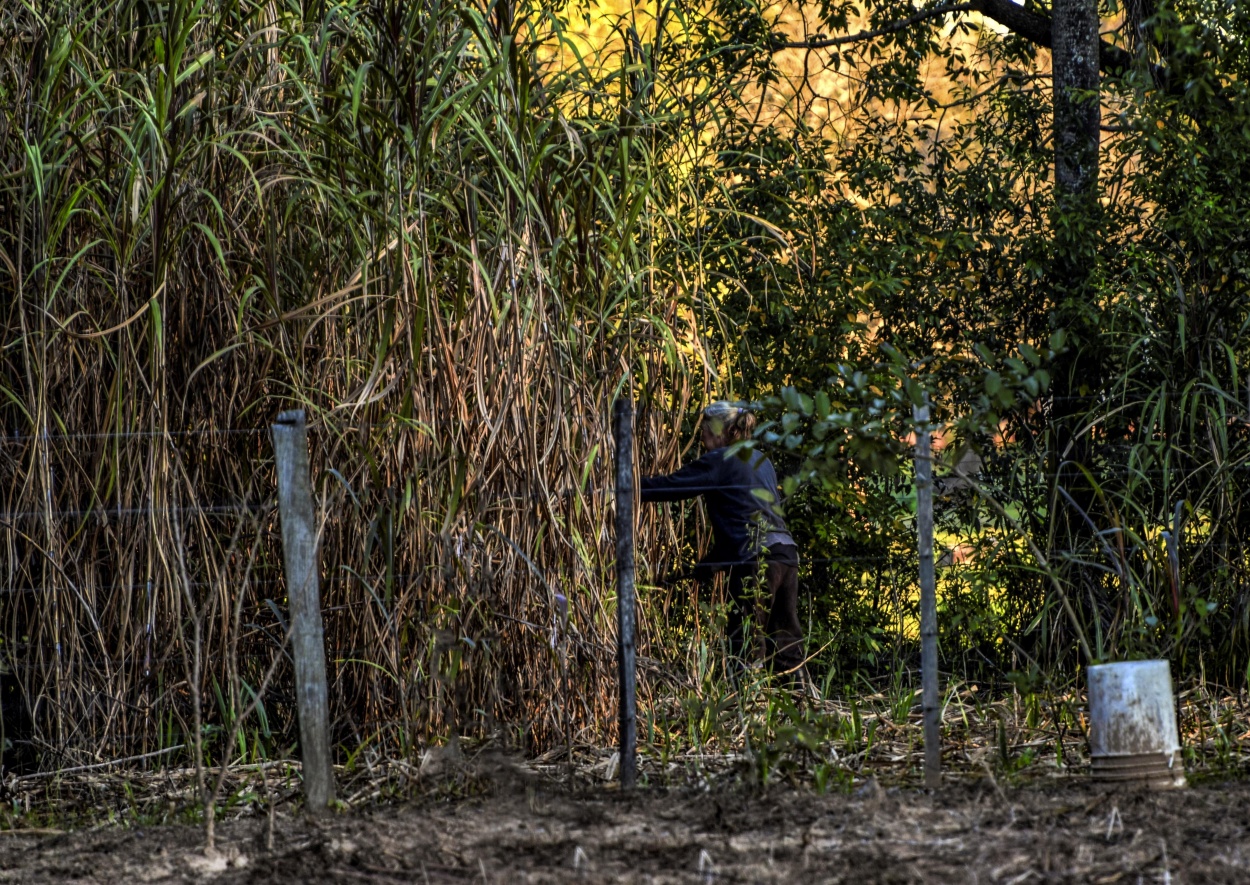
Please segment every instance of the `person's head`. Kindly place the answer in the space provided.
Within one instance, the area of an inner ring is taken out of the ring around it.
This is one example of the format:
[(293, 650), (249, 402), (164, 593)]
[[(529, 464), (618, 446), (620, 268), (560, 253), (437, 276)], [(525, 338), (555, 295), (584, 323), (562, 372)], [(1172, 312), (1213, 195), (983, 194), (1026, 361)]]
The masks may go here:
[(755, 417), (749, 410), (741, 405), (727, 401), (717, 401), (706, 407), (703, 411), (701, 430), (701, 440), (705, 449), (712, 450), (751, 438), (755, 427)]

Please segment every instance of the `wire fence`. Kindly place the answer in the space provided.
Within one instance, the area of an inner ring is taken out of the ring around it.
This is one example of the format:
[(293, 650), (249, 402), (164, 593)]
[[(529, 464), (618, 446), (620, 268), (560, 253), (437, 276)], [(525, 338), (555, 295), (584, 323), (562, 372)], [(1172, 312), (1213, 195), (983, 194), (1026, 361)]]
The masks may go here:
[[(25, 553), (26, 566), (10, 555), (7, 586), (0, 586), (6, 622), (13, 625), (18, 599), (73, 592), (77, 596), (38, 611), (59, 621), (26, 625), (31, 637), (10, 636), (2, 653), (8, 669), (3, 679), (23, 679), (29, 697), (48, 696), (60, 662), (70, 662), (83, 684), (74, 686), (86, 713), (111, 722), (99, 709), (126, 709), (129, 717), (187, 717), (179, 650), (188, 641), (186, 597), (196, 606), (215, 594), (238, 608), (242, 628), (228, 651), (223, 639), (233, 628), (223, 626), (203, 653), (203, 670), (224, 685), (232, 672), (258, 673), (278, 657), (290, 664), (284, 617), (287, 582), (280, 568), (278, 511), (273, 496), (256, 495), (174, 505), (98, 501), (71, 507), (50, 495), (45, 506), (0, 511), (0, 542), (8, 535), (10, 546), (34, 521), (93, 521), (127, 528), (108, 537), (76, 532), (77, 547)], [(329, 520), (329, 529), (383, 549), (388, 518), (403, 532), (423, 531), (438, 539), (427, 566), (414, 570), (411, 556), (392, 571), (346, 567), (332, 557), (322, 578), (329, 658), (334, 678), (369, 700), (356, 707), (348, 697), (336, 702), (338, 724), (408, 722), (413, 718), (376, 714), (395, 709), (400, 669), (423, 667), (433, 686), (452, 646), (468, 661), (510, 630), (529, 633), (535, 640), (491, 664), (505, 672), (526, 667), (547, 672), (527, 684), (546, 686), (545, 705), (569, 690), (602, 721), (611, 721), (593, 680), (568, 690), (555, 653), (610, 662), (616, 650), (596, 608), (612, 602), (607, 572), (611, 551), (562, 549), (558, 556), (539, 561), (500, 524), (496, 541), (470, 524), (429, 525), (416, 507), (405, 517), (391, 490), (372, 489), (371, 509), (352, 502)], [(142, 519), (205, 519), (204, 537), (228, 532), (221, 519), (248, 519), (267, 554), (251, 574), (227, 563), (220, 578), (181, 577), (168, 565), (144, 579), (121, 581), (109, 577), (107, 550), (143, 536)], [(808, 576), (854, 583), (884, 579), (899, 588), (879, 601), (900, 638), (913, 614), (918, 558), (909, 527), (895, 528), (890, 549), (879, 551), (802, 550), (799, 561)], [(673, 585), (752, 561), (703, 561), (699, 577), (680, 564), (671, 538), (642, 576), (640, 605), (650, 613), (643, 630), (654, 635), (673, 626), (663, 618), (681, 617), (685, 635), (709, 629), (694, 605), (670, 606)], [(128, 439), (162, 440), (210, 458), (214, 440), (234, 438), (266, 442), (269, 427), (90, 433), (70, 432), (0, 436), (0, 464), (16, 447), (44, 444), (70, 451), (75, 444)], [(579, 494), (610, 506), (611, 484), (592, 480), (584, 489), (494, 494), (494, 501), (549, 504)], [(647, 671), (676, 682), (689, 662), (672, 643), (638, 659)], [(508, 570), (530, 593), (495, 605), (488, 578)], [(152, 736), (120, 723), (106, 735), (120, 754)], [(978, 568), (975, 559), (960, 561), (959, 544), (934, 551), (939, 568)], [(1092, 545), (1080, 550), (1046, 548), (1051, 557), (1096, 559), (1105, 552)], [(1103, 474), (1163, 476), (1167, 468), (1099, 467)], [(354, 425), (343, 433), (412, 426), (397, 420)], [(599, 596), (568, 603), (587, 581), (598, 581)], [(376, 622), (382, 630), (372, 641), (348, 624)], [(45, 717), (73, 707), (69, 701), (46, 701), (40, 710)], [(292, 704), (289, 684), (269, 688), (275, 703)], [(681, 490), (691, 496), (719, 490), (716, 486), (689, 484)], [(1068, 474), (1032, 469), (1026, 475), (1040, 481)], [(1009, 538), (987, 534), (979, 538), (984, 551)], [(707, 590), (677, 592), (676, 598), (702, 601)], [(126, 683), (117, 672), (143, 672), (143, 680)], [(1225, 464), (1218, 470), (1238, 474), (1250, 464)], [(962, 477), (938, 476), (937, 483), (960, 484)], [(549, 729), (562, 722), (557, 700)], [(96, 726), (76, 722), (70, 735)], [(1017, 566), (1036, 568), (1023, 553)], [(992, 465), (980, 479), (995, 481)], [(413, 593), (438, 584), (441, 592)], [(481, 690), (466, 705), (483, 702)], [(498, 674), (479, 678), (487, 686)]]

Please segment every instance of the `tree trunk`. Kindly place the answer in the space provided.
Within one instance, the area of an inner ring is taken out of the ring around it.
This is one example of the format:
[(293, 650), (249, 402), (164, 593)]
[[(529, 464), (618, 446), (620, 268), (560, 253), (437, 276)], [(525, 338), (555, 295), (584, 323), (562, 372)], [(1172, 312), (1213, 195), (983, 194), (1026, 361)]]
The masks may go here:
[(1100, 235), (1100, 208), (1098, 194), (1099, 135), (1100, 131), (1098, 0), (1054, 0), (1052, 25), (1054, 160), (1054, 255), (1050, 278), (1053, 308), (1052, 327), (1067, 332), (1069, 351), (1056, 367), (1053, 390), (1059, 415), (1070, 409), (1071, 398), (1097, 385), (1096, 367), (1081, 357), (1097, 328), (1094, 282)]
[(1099, 21), (1096, 0), (1054, 0), (1052, 26), (1053, 111), (1054, 115), (1056, 197), (1061, 212), (1069, 208), (1082, 213), (1090, 204), (1097, 205), (1098, 156), (1100, 117), (1099, 84)]
[(1099, 46), (1097, 0), (1054, 0), (1052, 26), (1053, 118), (1054, 134), (1054, 259), (1050, 278), (1054, 308), (1052, 326), (1067, 331), (1070, 355), (1057, 368), (1054, 391), (1056, 397), (1080, 396), (1081, 386), (1097, 383), (1080, 354), (1097, 328), (1093, 288), (1101, 226), (1098, 187), (1100, 117)]
[[(1051, 499), (1053, 562), (1068, 562), (1061, 579), (1084, 590), (1098, 577), (1058, 553), (1069, 550), (1082, 557), (1094, 540), (1087, 519), (1076, 511), (1080, 509), (1096, 521), (1094, 491), (1077, 465), (1089, 462), (1088, 436), (1078, 434), (1090, 402), (1084, 398), (1098, 392), (1102, 373), (1097, 354), (1098, 317), (1096, 275), (1101, 228), (1098, 183), (1100, 121), (1099, 72), (1099, 20), (1096, 0), (1054, 0), (1052, 26), (1053, 116), (1054, 133), (1054, 261), (1051, 269), (1052, 327), (1066, 332), (1068, 350), (1055, 362), (1052, 391), (1054, 396), (1051, 418), (1051, 474), (1056, 487)], [(1085, 617), (1098, 617), (1092, 610)]]

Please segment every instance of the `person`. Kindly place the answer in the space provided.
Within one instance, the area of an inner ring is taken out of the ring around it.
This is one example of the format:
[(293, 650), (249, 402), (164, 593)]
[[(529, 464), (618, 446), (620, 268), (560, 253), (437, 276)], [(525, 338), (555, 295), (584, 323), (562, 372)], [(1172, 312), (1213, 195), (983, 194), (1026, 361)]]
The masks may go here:
[(765, 662), (778, 674), (788, 674), (795, 683), (804, 680), (803, 634), (798, 615), (798, 548), (776, 506), (779, 500), (777, 475), (770, 461), (759, 451), (729, 452), (731, 446), (752, 436), (756, 420), (748, 408), (722, 400), (703, 409), (700, 440), (705, 454), (672, 474), (642, 477), (639, 495), (644, 502), (678, 501), (703, 496), (713, 531), (713, 546), (695, 567), (694, 576), (705, 581), (717, 572), (727, 572), (730, 602), (727, 635), (730, 654), (741, 667), (748, 644), (748, 620), (763, 628)]

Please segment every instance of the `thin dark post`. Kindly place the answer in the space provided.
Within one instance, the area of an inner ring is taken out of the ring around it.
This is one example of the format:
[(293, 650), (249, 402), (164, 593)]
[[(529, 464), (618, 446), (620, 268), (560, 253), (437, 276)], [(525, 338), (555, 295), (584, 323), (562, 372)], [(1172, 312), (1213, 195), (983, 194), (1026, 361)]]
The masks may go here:
[(912, 407), (916, 428), (915, 466), (917, 503), (917, 524), (919, 548), (920, 612), (922, 690), (925, 760), (925, 786), (931, 789), (939, 787), (941, 782), (940, 703), (937, 663), (937, 628), (935, 574), (933, 551), (933, 499), (931, 434), (926, 426), (931, 416), (927, 394), (924, 404)]
[(620, 698), (619, 749), (619, 769), (622, 788), (629, 789), (635, 785), (636, 773), (635, 593), (634, 528), (633, 408), (630, 399), (619, 399), (614, 403), (613, 421), (616, 450), (615, 460), (616, 494), (616, 564), (618, 595), (618, 653)]
[(272, 428), (278, 484), (278, 496), (291, 624), (291, 640), (295, 674), (306, 807), (313, 814), (323, 814), (336, 796), (328, 724), (328, 697), (323, 628), (320, 603), (315, 514), (311, 492), (305, 413), (301, 410), (281, 412)]

